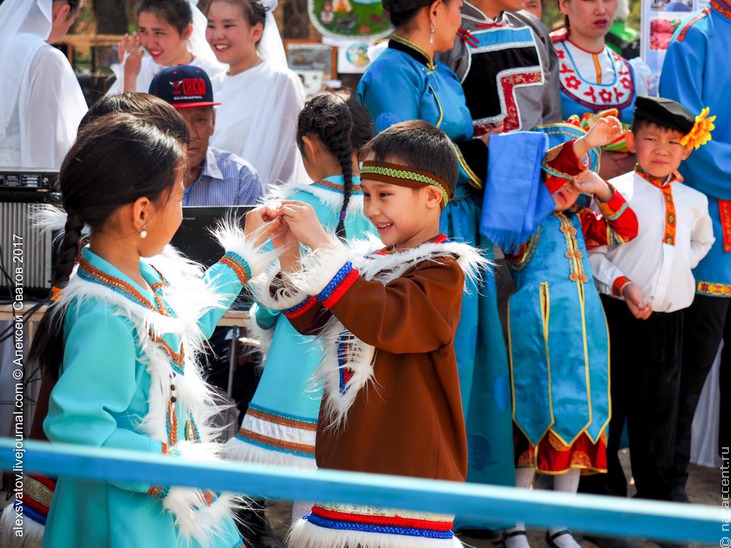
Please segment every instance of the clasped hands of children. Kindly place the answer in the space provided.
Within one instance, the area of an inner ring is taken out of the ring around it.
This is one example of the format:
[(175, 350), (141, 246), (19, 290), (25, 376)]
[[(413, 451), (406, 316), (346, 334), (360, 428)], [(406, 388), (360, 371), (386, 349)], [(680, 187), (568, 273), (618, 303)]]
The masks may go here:
[(299, 244), (303, 244), (313, 250), (332, 244), (335, 240), (326, 231), (320, 222), (312, 206), (304, 202), (292, 200), (286, 200), (276, 205), (271, 204), (259, 206), (246, 214), (245, 234), (253, 239), (256, 246), (263, 245), (268, 238), (277, 250), (279, 254), (280, 265), (283, 272), (296, 270), (299, 266), (300, 251)]
[[(598, 120), (588, 133), (575, 141), (574, 148), (577, 157), (580, 158), (592, 148), (605, 146), (615, 140), (623, 132), (621, 123), (615, 116), (608, 116)], [(614, 191), (600, 176), (587, 168), (564, 186), (570, 186), (580, 193), (592, 194), (601, 202), (606, 203), (612, 198)], [(633, 316), (639, 319), (647, 319), (652, 313), (651, 303), (645, 303), (640, 288), (635, 284), (629, 281), (622, 289), (622, 294), (629, 309)]]

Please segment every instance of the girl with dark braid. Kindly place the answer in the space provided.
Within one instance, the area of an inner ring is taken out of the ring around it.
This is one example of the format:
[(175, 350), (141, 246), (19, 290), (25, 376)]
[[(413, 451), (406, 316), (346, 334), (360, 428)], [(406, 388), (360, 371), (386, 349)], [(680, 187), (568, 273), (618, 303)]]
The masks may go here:
[[(28, 359), (39, 362), (44, 374), (55, 380), (43, 428), (50, 442), (138, 451), (203, 462), (215, 460), (220, 450), (214, 442), (213, 395), (201, 377), (194, 360), (220, 318), (250, 278), (268, 267), (268, 254), (257, 253), (257, 245), (267, 237), (265, 231), (246, 237), (237, 229), (223, 225), (216, 234), (227, 254), (205, 273), (165, 248), (181, 223), (187, 127), (182, 118), (170, 132), (160, 128), (161, 122), (123, 113), (110, 113), (88, 122), (61, 166), (59, 179), (66, 222), (55, 271), (53, 301), (40, 324)], [(94, 482), (60, 476), (46, 522), (44, 546), (218, 546), (227, 548), (242, 545), (232, 517), (232, 496), (198, 489), (139, 483)], [(253, 220), (246, 225), (249, 233), (260, 224)], [(88, 242), (81, 235), (85, 227), (89, 228)]]
[[(228, 442), (229, 456), (238, 460), (294, 466), (315, 469), (315, 431), (322, 393), (321, 387), (312, 387), (312, 377), (321, 358), (321, 351), (314, 344), (314, 337), (300, 336), (280, 312), (255, 304), (252, 308), (252, 328), (262, 343), (266, 355), (263, 373), (256, 392), (243, 419), (238, 435)], [(373, 127), (365, 109), (354, 100), (330, 93), (321, 93), (306, 103), (298, 118), (297, 141), (308, 175), (315, 183), (291, 183), (273, 191), (267, 201), (298, 200), (309, 203), (314, 208), (321, 223), (330, 231), (335, 231), (341, 239), (363, 238), (368, 234), (375, 234), (374, 227), (363, 214), (363, 195), (358, 174), (358, 151), (374, 135)], [(309, 511), (311, 504), (295, 503), (292, 516), (296, 521)]]

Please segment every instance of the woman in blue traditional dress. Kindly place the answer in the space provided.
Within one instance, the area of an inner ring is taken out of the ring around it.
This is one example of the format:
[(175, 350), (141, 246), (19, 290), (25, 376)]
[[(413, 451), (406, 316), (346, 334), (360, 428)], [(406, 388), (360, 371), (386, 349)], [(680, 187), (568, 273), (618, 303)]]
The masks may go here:
[[(487, 169), (487, 137), (473, 140), (473, 124), (458, 77), (449, 67), (434, 60), (434, 53), (451, 50), (461, 22), (462, 0), (384, 0), (384, 8), (389, 12), (395, 31), (387, 47), (370, 66), (363, 76), (357, 90), (358, 100), (367, 107), (378, 132), (400, 121), (420, 119), (431, 123), (446, 133), (459, 148), (460, 176), (455, 195), (443, 212), (441, 230), (453, 239), (481, 246), (488, 257), (492, 257), (493, 245), (479, 234), (481, 188)], [(468, 481), (507, 485), (514, 485), (512, 429), (507, 355), (497, 308), (497, 293), (493, 276), (488, 274), (482, 279), (486, 287), (469, 287), (463, 301), (461, 318), (455, 341), (469, 448)]]

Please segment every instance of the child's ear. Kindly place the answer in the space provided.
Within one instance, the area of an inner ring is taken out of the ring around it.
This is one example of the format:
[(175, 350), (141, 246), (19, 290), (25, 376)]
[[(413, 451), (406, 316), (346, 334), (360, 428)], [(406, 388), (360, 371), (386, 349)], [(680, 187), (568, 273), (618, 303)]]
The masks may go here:
[(252, 30), (251, 36), (254, 42), (255, 43), (256, 43), (262, 38), (264, 26), (260, 23), (257, 23), (257, 24), (253, 26), (251, 30)]
[(437, 188), (431, 185), (427, 185), (425, 188), (426, 192), (426, 207), (429, 209), (433, 208), (437, 208), (441, 209), (443, 202), (443, 195), (441, 191)]
[(131, 204), (131, 220), (134, 230), (138, 232), (144, 228), (151, 218), (153, 213), (154, 207), (151, 201), (146, 197), (141, 197)]
[(682, 160), (686, 160), (690, 155), (693, 150), (693, 146), (689, 143), (684, 149), (682, 157)]
[(319, 156), (319, 147), (318, 143), (316, 139), (308, 135), (305, 135), (302, 137), (303, 147), (302, 155), (306, 157), (309, 161), (313, 163), (317, 163)]
[(190, 24), (185, 27), (182, 34), (181, 33), (181, 38), (185, 41), (189, 40), (192, 35), (194, 29), (192, 24)]

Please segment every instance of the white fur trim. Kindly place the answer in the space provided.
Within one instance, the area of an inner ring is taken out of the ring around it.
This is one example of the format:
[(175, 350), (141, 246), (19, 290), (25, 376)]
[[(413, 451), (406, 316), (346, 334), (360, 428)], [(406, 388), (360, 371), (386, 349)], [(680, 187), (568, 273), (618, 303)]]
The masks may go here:
[(224, 249), (238, 254), (248, 263), (251, 270), (252, 278), (259, 276), (276, 260), (277, 255), (275, 251), (263, 252), (261, 246), (255, 246), (246, 240), (243, 232), (239, 227), (238, 223), (231, 219), (227, 219), (220, 222), (212, 232), (213, 235)]
[(238, 461), (279, 466), (290, 466), (304, 469), (313, 470), (317, 469), (315, 458), (309, 458), (273, 450), (251, 444), (234, 437), (229, 440), (225, 445), (227, 458)]
[[(213, 546), (224, 519), (229, 518), (233, 519), (232, 505), (233, 501), (233, 495), (223, 492), (210, 507), (204, 502), (202, 490), (197, 488), (181, 487), (170, 487), (169, 492), (163, 500), (163, 507), (175, 516), (175, 522), (183, 539), (195, 538), (202, 546)], [(196, 443), (188, 441), (180, 441), (175, 446), (182, 459), (203, 463), (208, 463), (220, 461), (219, 455), (223, 452), (223, 446), (217, 443)]]
[(262, 354), (261, 369), (265, 367), (266, 358), (272, 343), (274, 329), (277, 323), (271, 327), (266, 329), (260, 326), (257, 320), (256, 316), (259, 305), (254, 302), (249, 311), (250, 321), (247, 328), (249, 337), (259, 342), (259, 350)]
[(357, 546), (361, 548), (459, 548), (464, 546), (457, 537), (446, 540), (407, 536), (394, 534), (384, 534), (330, 529), (317, 526), (302, 518), (292, 529), (285, 544), (291, 548), (340, 548), (344, 546)]
[(346, 245), (333, 236), (330, 244), (319, 248), (303, 257), (301, 261), (301, 269), (289, 275), (290, 283), (301, 291), (308, 295), (317, 295), (327, 286), (338, 272), (349, 261), (351, 253)]
[[(290, 198), (299, 192), (304, 192), (312, 195), (336, 213), (341, 210), (344, 198), (343, 192), (328, 188), (324, 186), (318, 186), (314, 183), (291, 182), (272, 188), (263, 201), (268, 204), (275, 204)], [(348, 205), (346, 212), (347, 217), (354, 216), (363, 212), (363, 195), (360, 193), (352, 193)]]
[(174, 515), (181, 540), (188, 541), (194, 538), (201, 546), (216, 546), (222, 529), (223, 521), (228, 518), (233, 519), (233, 498), (232, 494), (222, 493), (209, 507), (203, 498), (203, 493), (200, 489), (185, 487), (171, 487), (168, 494), (163, 500), (163, 507)]
[(45, 526), (35, 521), (27, 515), (23, 515), (22, 537), (17, 537), (14, 533), (15, 521), (16, 515), (11, 501), (2, 512), (0, 519), (0, 548), (42, 548)]
[[(323, 357), (315, 373), (315, 378), (320, 380), (323, 385), (323, 402), (327, 419), (326, 428), (338, 428), (346, 423), (348, 412), (355, 400), (359, 391), (365, 387), (374, 377), (373, 361), (375, 354), (375, 348), (361, 341), (345, 328), (334, 316), (321, 332), (319, 337), (323, 351)], [(340, 379), (341, 371), (347, 368), (352, 371), (352, 377), (348, 380), (344, 393), (340, 389)], [(347, 341), (347, 355), (343, 366), (339, 366), (339, 346)]]

